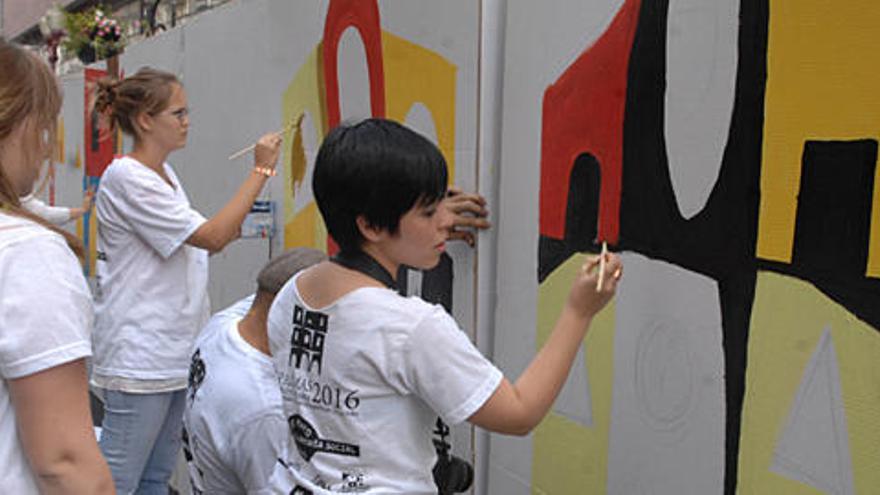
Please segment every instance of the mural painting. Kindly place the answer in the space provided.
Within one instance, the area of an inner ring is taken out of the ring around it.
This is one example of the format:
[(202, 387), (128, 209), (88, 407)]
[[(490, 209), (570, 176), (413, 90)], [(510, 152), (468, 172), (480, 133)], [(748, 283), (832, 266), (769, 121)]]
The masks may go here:
[(877, 387), (880, 293), (874, 260), (880, 195), (876, 194), (878, 112), (870, 45), (879, 8), (865, 2), (833, 7), (817, 2), (711, 2), (626, 0), (622, 2), (594, 2), (584, 10), (613, 12), (604, 26), (542, 91), (540, 114), (540, 173), (537, 344), (547, 335), (555, 307), (585, 252), (597, 252), (604, 240), (621, 252), (628, 271), (615, 302), (587, 337), (583, 359), (552, 414), (534, 436), (531, 479), (532, 493), (582, 493), (587, 486), (603, 493), (869, 493), (877, 484), (877, 459), (865, 442), (876, 442)]
[[(290, 2), (262, 0), (216, 10), (198, 21), (128, 48), (120, 61), (129, 72), (150, 64), (177, 73), (185, 83), (193, 110), (189, 145), (171, 158), (197, 205), (216, 212), (247, 169), (225, 157), (269, 128), (285, 128), (283, 171), (265, 193), (280, 204), (276, 237), (242, 242), (213, 259), (211, 294), (216, 309), (250, 291), (252, 276), (276, 247), (311, 246), (333, 252), (310, 191), (312, 168), (319, 141), (332, 126), (348, 119), (380, 115), (405, 122), (435, 141), (446, 158), (456, 184), (476, 190), (477, 150), (491, 136), (478, 136), (478, 82), (484, 72), (500, 71), (504, 96), (496, 119), (501, 151), (496, 180), (500, 198), (492, 208), (498, 242), (490, 262), (496, 265), (493, 361), (515, 378), (547, 336), (571, 279), (585, 257), (606, 242), (623, 256), (627, 271), (617, 299), (595, 321), (554, 410), (532, 436), (522, 439), (492, 435), (487, 452), (489, 493), (787, 493), (871, 493), (879, 484), (880, 334), (880, 170), (877, 166), (880, 103), (875, 42), (880, 8), (865, 0), (840, 3), (770, 0), (560, 0), (540, 10), (527, 3), (509, 3), (504, 10), (503, 61), (480, 60), (480, 5), (467, 1), (449, 3), (356, 1)], [(54, 167), (63, 205), (70, 175), (76, 175), (76, 193), (96, 183), (117, 145), (98, 131), (88, 109), (89, 86), (104, 72), (89, 69), (83, 81), (65, 82), (65, 162), (83, 167)], [(434, 273), (402, 275), (406, 291), (443, 303), (470, 332), (476, 321), (475, 259), (463, 246)], [(95, 221), (87, 217), (76, 227), (88, 247), (87, 274), (94, 265)]]

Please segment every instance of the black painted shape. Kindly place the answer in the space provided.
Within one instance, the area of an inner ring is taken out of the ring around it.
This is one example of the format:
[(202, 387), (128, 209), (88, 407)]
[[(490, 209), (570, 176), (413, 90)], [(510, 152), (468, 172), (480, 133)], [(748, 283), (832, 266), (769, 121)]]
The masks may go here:
[(690, 219), (683, 218), (678, 208), (669, 172), (664, 129), (668, 0), (642, 2), (629, 65), (624, 135), (620, 249), (634, 251), (705, 275), (719, 282), (725, 366), (726, 424), (724, 494), (735, 495), (738, 474), (739, 444), (751, 306), (754, 296), (755, 253), (760, 195), (760, 168), (762, 148), (768, 18), (768, 0), (741, 0), (740, 5), (737, 74), (733, 113), (718, 178), (703, 210)]
[[(448, 313), (452, 314), (453, 259), (445, 252), (440, 255), (440, 260), (437, 266), (430, 270), (422, 272), (421, 299), (434, 304), (440, 304)], [(406, 296), (408, 292), (408, 271), (414, 268), (400, 265), (396, 279), (399, 294)]]
[(538, 280), (540, 284), (551, 273), (575, 253), (588, 251), (597, 252), (597, 223), (599, 211), (599, 198), (601, 186), (601, 172), (599, 163), (591, 153), (582, 153), (576, 159), (570, 174), (565, 226), (564, 240), (560, 241), (547, 236), (541, 236), (539, 242)]
[(732, 495), (736, 492), (737, 468), (742, 420), (742, 410), (745, 394), (748, 357), (747, 352), (751, 315), (756, 289), (757, 268), (753, 265), (736, 276), (731, 277), (719, 283), (719, 292), (723, 325), (722, 344), (724, 356), (726, 419), (725, 426), (725, 450), (726, 454), (725, 475), (725, 493)]
[(834, 301), (844, 307), (855, 316), (880, 332), (880, 279), (861, 276), (857, 278), (847, 278), (831, 277), (811, 271), (805, 272), (790, 264), (761, 260), (758, 263), (759, 269), (775, 272), (810, 282), (820, 291)]
[(624, 123), (624, 158), (621, 206), (621, 248), (637, 251), (649, 257), (660, 259), (718, 280), (736, 274), (743, 265), (753, 264), (758, 213), (764, 88), (766, 77), (766, 0), (742, 2), (735, 104), (718, 178), (703, 209), (690, 219), (685, 219), (679, 211), (669, 171), (664, 128), (666, 81), (666, 29), (668, 0), (643, 2), (629, 66), (626, 113)]
[(571, 248), (577, 251), (583, 251), (596, 245), (597, 229), (597, 222), (599, 211), (599, 198), (601, 182), (601, 174), (599, 163), (591, 153), (583, 153), (577, 157), (571, 172), (569, 182), (569, 192), (566, 210), (565, 241)]
[(555, 269), (573, 255), (575, 251), (569, 247), (565, 241), (542, 235), (539, 239), (538, 254), (538, 281), (540, 285)]
[(804, 147), (792, 261), (796, 271), (810, 275), (815, 279), (846, 280), (859, 279), (864, 277), (867, 265), (875, 171), (877, 156), (877, 141), (867, 139), (850, 141), (807, 141)]
[(453, 260), (445, 251), (441, 256), (438, 265), (434, 268), (423, 273), (421, 296), (425, 301), (441, 305), (448, 313), (452, 314), (452, 308)]

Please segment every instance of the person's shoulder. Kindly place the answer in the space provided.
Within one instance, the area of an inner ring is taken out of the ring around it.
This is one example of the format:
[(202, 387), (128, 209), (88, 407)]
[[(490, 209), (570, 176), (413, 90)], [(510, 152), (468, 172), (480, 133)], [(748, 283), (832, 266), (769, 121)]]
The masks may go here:
[(114, 177), (123, 176), (131, 173), (134, 166), (138, 164), (137, 160), (127, 156), (116, 156), (104, 170), (101, 175), (101, 181), (103, 182), (109, 178)]
[(444, 323), (450, 318), (442, 307), (425, 301), (419, 297), (413, 296), (406, 297), (387, 289), (376, 288), (372, 290), (360, 291), (358, 299), (362, 310), (373, 314), (387, 326), (410, 328), (427, 321), (435, 321)]
[(112, 189), (127, 181), (134, 172), (136, 161), (126, 156), (120, 156), (113, 159), (113, 161), (105, 168), (100, 177), (100, 186), (98, 190), (99, 197), (102, 192)]
[(13, 278), (28, 285), (53, 286), (59, 284), (78, 293), (87, 292), (80, 264), (64, 238), (59, 234), (29, 220), (22, 218), (8, 218), (13, 216), (0, 213), (0, 263), (8, 268), (13, 268), (26, 276)]
[(208, 347), (216, 345), (230, 324), (234, 323), (241, 316), (235, 316), (224, 310), (214, 314), (210, 318), (195, 341), (194, 348), (199, 348)]
[(0, 247), (26, 246), (27, 249), (44, 249), (69, 251), (65, 240), (61, 235), (27, 218), (15, 215), (0, 214)]
[(100, 184), (102, 188), (114, 185), (135, 182), (154, 182), (161, 179), (146, 166), (137, 160), (127, 155), (123, 155), (115, 157), (102, 174)]

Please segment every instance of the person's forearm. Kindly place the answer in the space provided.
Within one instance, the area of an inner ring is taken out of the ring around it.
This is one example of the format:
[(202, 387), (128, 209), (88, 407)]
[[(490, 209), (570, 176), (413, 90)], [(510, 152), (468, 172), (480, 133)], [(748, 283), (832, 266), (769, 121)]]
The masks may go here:
[(231, 242), (239, 237), (241, 225), (256, 199), (267, 181), (268, 177), (256, 171), (252, 171), (241, 185), (236, 193), (219, 212), (207, 221), (200, 229), (205, 229), (200, 238), (195, 244), (205, 248), (212, 252), (218, 252)]
[(93, 452), (70, 452), (60, 457), (54, 462), (42, 467), (34, 467), (41, 493), (51, 495), (72, 495), (76, 494), (95, 495), (113, 494), (115, 491), (109, 469), (98, 451)]
[(65, 221), (72, 221), (77, 219), (81, 217), (86, 213), (87, 209), (79, 207), (71, 207), (69, 210), (69, 218)]
[(549, 338), (527, 368), (514, 384), (514, 389), (524, 409), (525, 423), (529, 430), (538, 424), (551, 407), (566, 379), (591, 321), (589, 317), (580, 314), (566, 305), (559, 317)]

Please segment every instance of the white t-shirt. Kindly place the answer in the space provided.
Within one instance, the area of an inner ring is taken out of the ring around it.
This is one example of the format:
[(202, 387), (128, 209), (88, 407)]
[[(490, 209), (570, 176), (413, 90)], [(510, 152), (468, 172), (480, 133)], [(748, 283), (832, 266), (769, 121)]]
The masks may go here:
[(65, 207), (51, 206), (36, 198), (32, 193), (28, 195), (20, 198), (21, 206), (25, 209), (53, 224), (60, 225), (66, 222), (70, 219), (70, 208)]
[[(95, 348), (93, 383), (100, 387), (133, 392), (156, 392), (185, 388), (191, 347), (195, 337), (210, 315), (207, 291), (208, 268), (207, 251), (184, 244), (206, 219), (192, 208), (178, 179), (167, 162), (163, 167), (173, 186), (165, 182), (157, 173), (130, 157), (121, 157), (114, 160), (102, 176), (96, 202), (98, 225)], [(151, 381), (162, 387), (148, 386)]]
[(448, 424), (461, 423), (478, 410), (499, 386), (503, 374), (479, 352), (440, 305), (432, 305), (416, 297), (405, 298), (386, 288), (367, 287), (352, 291), (325, 308), (315, 309), (303, 303), (296, 286), (298, 275), (289, 281), (276, 297), (269, 314), (270, 347), (281, 384), (282, 397), (289, 430), (287, 465), (299, 489), (319, 493), (437, 493), (431, 471), (437, 457), (431, 440), (437, 414)]
[(8, 380), (20, 378), (89, 356), (91, 352), (89, 337), (93, 317), (91, 297), (77, 260), (61, 236), (22, 218), (0, 213), (0, 318), (0, 439), (0, 492), (14, 494), (38, 494), (36, 482), (24, 454), (17, 432), (15, 411), (11, 402), (8, 387)]
[(251, 306), (253, 299), (251, 295), (213, 316), (197, 340), (191, 363), (186, 406), (184, 413), (185, 443), (184, 447), (194, 491), (209, 494), (263, 494), (274, 465), (286, 446), (287, 428), (283, 413), (279, 386), (271, 358), (247, 343), (239, 333), (238, 324)]

